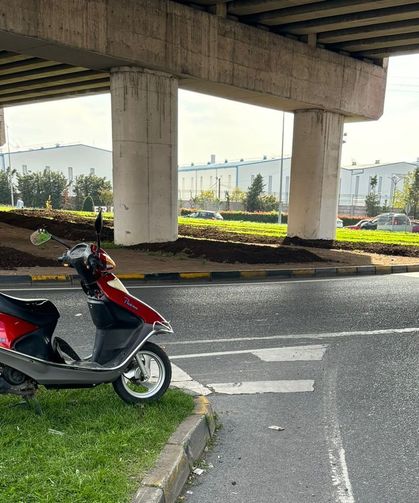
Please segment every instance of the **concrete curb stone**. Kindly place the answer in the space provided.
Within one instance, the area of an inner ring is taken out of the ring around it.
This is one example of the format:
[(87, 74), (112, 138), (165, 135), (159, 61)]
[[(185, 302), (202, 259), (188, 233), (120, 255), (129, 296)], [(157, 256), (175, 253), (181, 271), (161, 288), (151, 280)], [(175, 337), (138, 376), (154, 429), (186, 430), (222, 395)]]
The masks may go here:
[(195, 397), (195, 405), (193, 413), (182, 422), (170, 438), (159, 457), (155, 467), (146, 475), (131, 503), (174, 503), (182, 491), (195, 462), (201, 457), (207, 443), (213, 435), (215, 430), (215, 419), (213, 410), (208, 400), (204, 396)]
[[(130, 274), (124, 273), (117, 276), (122, 280), (134, 280), (147, 282), (160, 281), (205, 280), (210, 281), (224, 279), (236, 279), (246, 280), (270, 278), (282, 278), (325, 277), (360, 275), (367, 275), (390, 274), (412, 272), (419, 272), (419, 264), (412, 265), (377, 265), (312, 268), (278, 269), (260, 269), (241, 271), (186, 272), (158, 273), (134, 273)], [(54, 274), (56, 275), (0, 275), (0, 284), (28, 283), (34, 285), (53, 282), (64, 283), (69, 283), (77, 286), (80, 278), (76, 275)]]

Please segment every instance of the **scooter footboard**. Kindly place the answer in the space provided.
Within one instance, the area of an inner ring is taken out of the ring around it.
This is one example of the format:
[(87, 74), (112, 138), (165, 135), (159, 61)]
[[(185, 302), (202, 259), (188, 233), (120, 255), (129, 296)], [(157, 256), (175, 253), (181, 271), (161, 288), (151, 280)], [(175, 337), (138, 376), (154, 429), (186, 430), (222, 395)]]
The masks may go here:
[(29, 356), (13, 350), (0, 347), (0, 365), (6, 365), (15, 369), (26, 375), (41, 385), (73, 385), (77, 386), (86, 385), (93, 385), (103, 383), (113, 382), (129, 365), (133, 357), (139, 350), (144, 343), (152, 336), (159, 333), (173, 333), (169, 324), (155, 324), (154, 325), (144, 324), (137, 332), (136, 336), (132, 338), (130, 346), (126, 348), (116, 357), (103, 365), (90, 361), (85, 361), (69, 363), (56, 363), (44, 360), (33, 356)]
[(81, 384), (91, 385), (114, 381), (121, 373), (117, 370), (112, 368), (108, 368), (89, 362), (86, 366), (74, 364), (57, 364), (26, 355), (13, 350), (7, 350), (0, 347), (0, 360), (1, 364), (6, 365), (23, 373), (41, 385), (59, 385), (64, 384), (83, 385)]

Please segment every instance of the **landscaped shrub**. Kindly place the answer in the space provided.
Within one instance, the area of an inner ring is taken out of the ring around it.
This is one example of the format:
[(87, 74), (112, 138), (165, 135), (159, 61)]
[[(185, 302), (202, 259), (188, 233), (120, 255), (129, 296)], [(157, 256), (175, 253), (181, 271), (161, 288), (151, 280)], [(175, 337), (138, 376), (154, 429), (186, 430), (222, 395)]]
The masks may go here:
[[(278, 211), (266, 212), (256, 212), (234, 211), (218, 211), (223, 217), (224, 220), (245, 221), (249, 221), (267, 223), (278, 223)], [(186, 216), (199, 210), (194, 209), (190, 209), (182, 208), (180, 212), (181, 216)], [(282, 223), (287, 223), (287, 214), (282, 214)]]
[(89, 212), (94, 212), (94, 202), (91, 196), (89, 194), (84, 200), (82, 208), (82, 211)]
[(363, 219), (367, 219), (370, 217), (364, 216), (357, 216), (343, 215), (339, 215), (339, 217), (343, 222), (343, 224), (344, 226), (353, 225), (357, 223), (361, 220)]
[[(243, 221), (249, 221), (267, 223), (278, 223), (278, 211), (264, 212), (256, 212), (234, 211), (219, 211), (224, 220)], [(360, 220), (369, 217), (361, 216), (339, 215), (339, 218), (342, 219), (344, 226), (356, 224)], [(180, 211), (181, 216), (186, 216), (199, 210), (196, 209), (182, 208)], [(282, 223), (287, 224), (288, 215), (283, 213), (282, 216)]]

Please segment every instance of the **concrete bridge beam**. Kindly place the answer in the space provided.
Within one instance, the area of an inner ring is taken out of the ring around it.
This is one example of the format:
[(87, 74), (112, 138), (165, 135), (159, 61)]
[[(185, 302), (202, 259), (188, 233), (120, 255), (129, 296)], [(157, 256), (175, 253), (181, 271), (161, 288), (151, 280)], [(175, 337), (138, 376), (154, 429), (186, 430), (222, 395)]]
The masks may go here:
[(336, 224), (338, 200), (340, 163), (342, 143), (344, 119), (343, 115), (321, 110), (296, 111), (294, 119), (294, 130), (291, 169), (288, 230), (288, 237), (298, 237), (302, 239), (321, 239), (330, 240), (336, 238)]
[(170, 75), (134, 67), (112, 68), (110, 79), (111, 87), (113, 155), (114, 219), (115, 243), (123, 245), (132, 245), (140, 243), (172, 241), (177, 239), (177, 95), (178, 85), (177, 80)]

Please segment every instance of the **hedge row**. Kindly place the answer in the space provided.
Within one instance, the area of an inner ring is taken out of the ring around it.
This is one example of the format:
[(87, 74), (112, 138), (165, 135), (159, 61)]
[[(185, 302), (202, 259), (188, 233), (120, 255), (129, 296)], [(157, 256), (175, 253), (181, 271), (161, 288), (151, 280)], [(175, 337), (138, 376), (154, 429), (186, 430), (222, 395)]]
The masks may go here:
[[(234, 211), (221, 211), (218, 212), (223, 216), (223, 220), (246, 221), (269, 223), (278, 223), (278, 211), (266, 212), (256, 212)], [(352, 225), (358, 222), (362, 217), (356, 217), (345, 215), (339, 216), (343, 221), (343, 226)], [(199, 210), (193, 209), (181, 208), (181, 216), (185, 216)], [(282, 214), (282, 223), (287, 224), (288, 214)]]
[[(278, 212), (273, 211), (271, 212), (256, 212), (234, 211), (225, 211), (221, 210), (217, 212), (219, 212), (222, 216), (224, 220), (245, 221), (259, 222), (266, 223), (278, 223)], [(181, 216), (186, 216), (198, 210), (193, 209), (189, 209), (181, 208)], [(282, 218), (282, 222), (287, 224), (287, 215), (283, 213)]]

